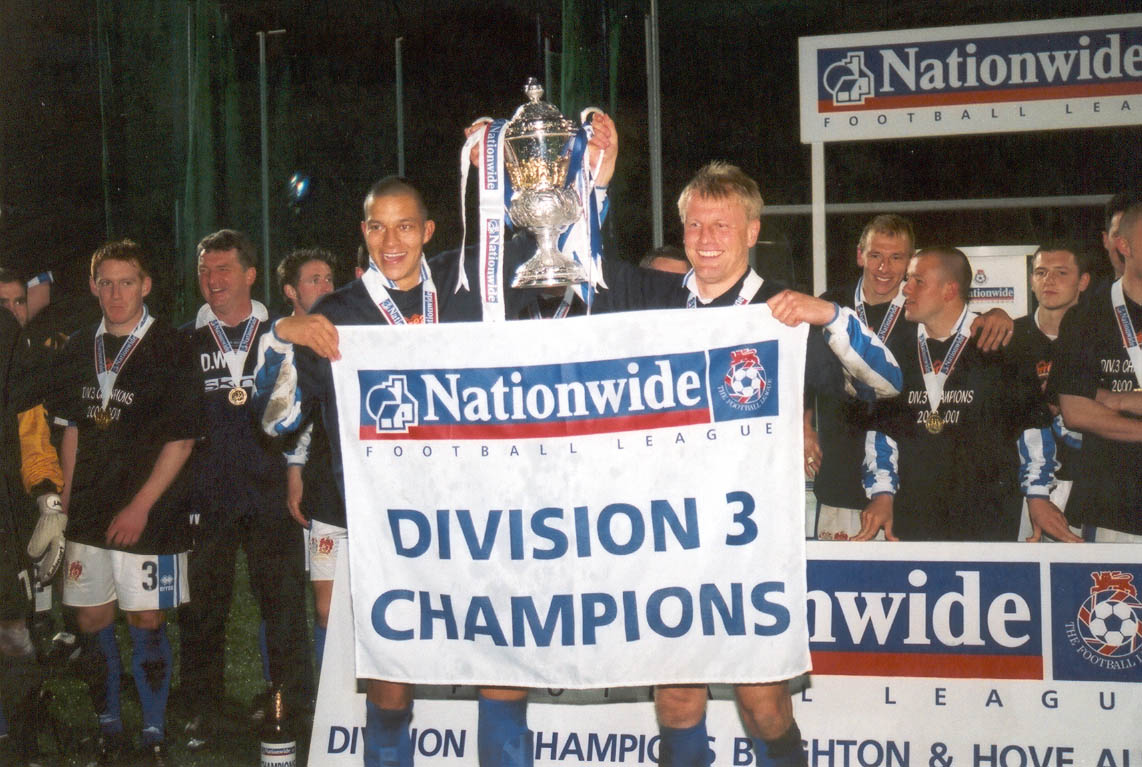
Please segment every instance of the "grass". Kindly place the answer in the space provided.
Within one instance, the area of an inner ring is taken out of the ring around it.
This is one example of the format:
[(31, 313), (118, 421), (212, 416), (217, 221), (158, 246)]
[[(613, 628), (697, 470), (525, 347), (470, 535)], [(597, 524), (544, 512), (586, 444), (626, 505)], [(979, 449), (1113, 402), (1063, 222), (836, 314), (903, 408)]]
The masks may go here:
[[(233, 600), (227, 630), (226, 659), (226, 698), (217, 704), (216, 711), (227, 724), (226, 729), (209, 750), (198, 753), (187, 752), (182, 729), (186, 716), (179, 704), (180, 645), (177, 617), (172, 610), (168, 615), (168, 633), (174, 653), (174, 669), (171, 694), (168, 702), (167, 741), (173, 763), (182, 767), (201, 767), (237, 764), (257, 764), (260, 752), (256, 729), (249, 719), (252, 698), (265, 688), (257, 638), (260, 616), (250, 591), (244, 556), (239, 556)], [(62, 767), (84, 767), (94, 758), (93, 745), (98, 729), (89, 694), (84, 684), (64, 671), (58, 671), (46, 684), (52, 695), (50, 710), (63, 743), (63, 753), (57, 748), (50, 724), (45, 722), (39, 735), (44, 764)], [(130, 668), (131, 645), (125, 623), (120, 619), (117, 625), (126, 683), (122, 691), (124, 730), (137, 743), (141, 717)], [(298, 755), (304, 754), (309, 732), (299, 733)], [(57, 630), (62, 623), (58, 603), (54, 610)]]

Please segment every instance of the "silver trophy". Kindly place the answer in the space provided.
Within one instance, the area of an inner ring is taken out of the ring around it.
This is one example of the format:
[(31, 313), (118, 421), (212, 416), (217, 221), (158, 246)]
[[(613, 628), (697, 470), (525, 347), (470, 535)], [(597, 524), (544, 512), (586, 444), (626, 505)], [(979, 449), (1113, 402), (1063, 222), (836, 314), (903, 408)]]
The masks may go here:
[(518, 269), (512, 284), (514, 288), (563, 286), (586, 282), (587, 276), (582, 265), (558, 251), (558, 236), (581, 215), (580, 201), (574, 189), (564, 188), (576, 129), (574, 121), (566, 119), (555, 106), (541, 100), (545, 91), (535, 78), (529, 78), (524, 88), (529, 101), (519, 107), (505, 129), (505, 165), (513, 187), (509, 215), (514, 225), (534, 232), (538, 245), (538, 252)]

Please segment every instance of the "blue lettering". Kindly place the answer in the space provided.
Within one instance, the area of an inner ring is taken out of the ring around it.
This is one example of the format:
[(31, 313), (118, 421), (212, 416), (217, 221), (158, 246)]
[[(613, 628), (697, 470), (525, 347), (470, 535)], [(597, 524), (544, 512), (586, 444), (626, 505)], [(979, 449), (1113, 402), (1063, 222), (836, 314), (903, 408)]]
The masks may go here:
[(760, 612), (771, 617), (773, 621), (771, 625), (754, 624), (754, 634), (761, 636), (772, 636), (782, 633), (788, 628), (790, 621), (790, 614), (786, 606), (770, 601), (765, 597), (771, 592), (784, 593), (784, 582), (761, 582), (751, 590), (751, 604)]
[(414, 638), (414, 633), (411, 629), (407, 630), (396, 630), (388, 624), (385, 614), (388, 606), (395, 600), (414, 601), (414, 594), (412, 590), (404, 589), (384, 591), (374, 603), (371, 615), (372, 624), (377, 634), (383, 638), (396, 641), (406, 641)]
[(714, 624), (714, 610), (720, 616), (722, 625), (727, 635), (745, 635), (743, 596), (742, 583), (731, 583), (730, 604), (727, 604), (716, 584), (709, 583), (700, 585), (699, 596), (699, 604), (703, 635), (713, 636), (716, 630)]
[(581, 609), (583, 616), (583, 623), (582, 640), (584, 645), (594, 645), (596, 641), (596, 629), (614, 622), (617, 615), (617, 606), (613, 597), (609, 594), (594, 592), (581, 594)]
[(541, 623), (532, 596), (511, 596), (513, 646), (520, 647), (527, 646), (527, 638), (530, 633), (537, 647), (546, 647), (550, 645), (557, 624), (561, 624), (561, 645), (570, 646), (574, 644), (575, 619), (571, 595), (559, 594), (553, 595), (545, 618)]
[[(615, 503), (606, 505), (600, 514), (597, 522), (599, 542), (608, 553), (619, 555), (625, 555), (633, 553), (640, 548), (645, 536), (645, 526), (639, 509), (633, 505), (622, 503)], [(626, 544), (620, 545), (615, 542), (611, 529), (611, 524), (614, 517), (622, 513), (629, 519), (631, 528), (630, 536)]]
[(495, 613), (494, 608), (489, 597), (483, 596), (474, 596), (470, 602), (465, 621), (464, 640), (469, 641), (474, 641), (476, 634), (483, 634), (489, 636), (496, 646), (506, 646), (507, 642)]
[(484, 526), (484, 533), (482, 539), (478, 539), (470, 510), (457, 508), (456, 512), (465, 541), (474, 560), (488, 560), (494, 544), (502, 511), (497, 509), (490, 510)]
[(666, 550), (665, 531), (665, 525), (669, 525), (675, 540), (679, 542), (683, 549), (693, 549), (699, 547), (699, 534), (697, 520), (696, 499), (687, 497), (684, 501), (685, 525), (681, 523), (675, 510), (667, 500), (651, 500), (651, 518), (655, 551), (662, 552)]
[(741, 504), (741, 509), (733, 515), (733, 521), (741, 526), (741, 533), (727, 535), (726, 545), (746, 545), (754, 541), (759, 533), (756, 523), (750, 517), (757, 507), (751, 494), (744, 491), (734, 491), (726, 494), (726, 501), (731, 504)]
[(450, 595), (446, 594), (441, 594), (441, 608), (437, 610), (432, 608), (430, 594), (426, 591), (419, 591), (419, 597), (421, 617), (420, 628), (420, 639), (433, 639), (433, 620), (443, 620), (445, 627), (446, 637), (453, 640), (458, 638), (457, 626)]
[[(413, 558), (423, 555), (428, 549), (431, 539), (431, 527), (425, 515), (419, 511), (410, 509), (388, 509), (388, 518), (397, 555)], [(406, 545), (402, 534), (402, 521), (408, 521), (415, 527), (417, 535), (415, 545)]]
[[(690, 630), (693, 617), (693, 604), (690, 592), (681, 587), (670, 587), (656, 590), (651, 594), (647, 604), (647, 622), (649, 627), (659, 635), (674, 638), (681, 636)], [(667, 626), (662, 616), (662, 603), (667, 599), (672, 597), (678, 600), (682, 609), (677, 626)]]
[(563, 519), (563, 509), (556, 507), (546, 507), (534, 513), (531, 518), (531, 529), (538, 536), (553, 543), (550, 549), (533, 549), (534, 559), (541, 560), (557, 559), (566, 555), (568, 548), (568, 542), (566, 534), (558, 529), (544, 523), (549, 519)]

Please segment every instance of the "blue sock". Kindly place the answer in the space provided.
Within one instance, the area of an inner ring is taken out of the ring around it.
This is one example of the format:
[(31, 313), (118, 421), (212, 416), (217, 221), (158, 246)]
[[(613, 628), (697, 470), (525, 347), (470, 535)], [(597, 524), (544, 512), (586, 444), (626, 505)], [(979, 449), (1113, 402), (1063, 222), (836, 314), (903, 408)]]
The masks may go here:
[(263, 678), (268, 684), (272, 683), (270, 672), (268, 656), (268, 648), (266, 634), (266, 623), (263, 619), (259, 625), (258, 642), (259, 640), (259, 650), (262, 663), (262, 670)]
[(4, 714), (2, 705), (0, 705), (0, 736), (5, 736), (9, 734), (9, 724)]
[(706, 722), (705, 714), (695, 726), (684, 728), (659, 727), (659, 767), (706, 767), (711, 763)]
[[(99, 717), (101, 732), (108, 734), (121, 733), (123, 729), (121, 714), (120, 692), (122, 671), (121, 655), (113, 622), (95, 634), (95, 642), (103, 657), (106, 671), (103, 693), (102, 710), (100, 710), (99, 701), (96, 701), (96, 707)], [(98, 697), (99, 689), (93, 689), (93, 695)]]
[(478, 754), (481, 767), (530, 767), (534, 762), (533, 733), (527, 728), (526, 719), (527, 700), (509, 701), (492, 700), (480, 696), (478, 700)]
[(366, 718), (364, 752), (364, 767), (413, 767), (413, 750), (409, 730), (412, 714), (412, 706), (399, 710), (382, 709), (371, 701), (366, 700)]
[(129, 626), (129, 632), (133, 643), (132, 656), (132, 670), (142, 709), (142, 742), (144, 746), (163, 742), (165, 735), (165, 711), (170, 688), (172, 667), (172, 653), (164, 625), (157, 629), (146, 629)]
[(318, 676), (320, 675), (327, 633), (327, 628), (319, 625), (314, 621), (314, 639), (316, 659), (316, 667)]
[(801, 734), (795, 720), (786, 731), (774, 741), (765, 741), (759, 738), (751, 737), (757, 761), (758, 767), (806, 767), (807, 759), (802, 748)]

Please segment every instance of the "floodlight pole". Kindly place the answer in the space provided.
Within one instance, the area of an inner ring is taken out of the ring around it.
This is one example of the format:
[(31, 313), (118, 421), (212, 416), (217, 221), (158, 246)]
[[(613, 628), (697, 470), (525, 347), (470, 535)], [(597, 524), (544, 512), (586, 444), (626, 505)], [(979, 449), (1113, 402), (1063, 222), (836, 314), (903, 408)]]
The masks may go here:
[(261, 161), (262, 231), (264, 301), (268, 305), (271, 300), (270, 277), (271, 271), (269, 205), (269, 179), (268, 168), (269, 156), (268, 133), (268, 105), (266, 63), (266, 36), (271, 35), (284, 35), (287, 30), (279, 29), (268, 31), (257, 31), (259, 49), (259, 78)]
[(404, 37), (397, 37), (395, 41), (395, 91), (396, 113), (397, 151), (397, 176), (405, 177), (405, 152), (404, 119), (403, 68), (402, 43)]
[(648, 121), (649, 167), (651, 191), (652, 235), (652, 244), (654, 248), (662, 247), (664, 239), (663, 227), (663, 201), (661, 103), (658, 27), (658, 13), (657, 0), (650, 0), (650, 12), (645, 18), (646, 55), (648, 100)]

